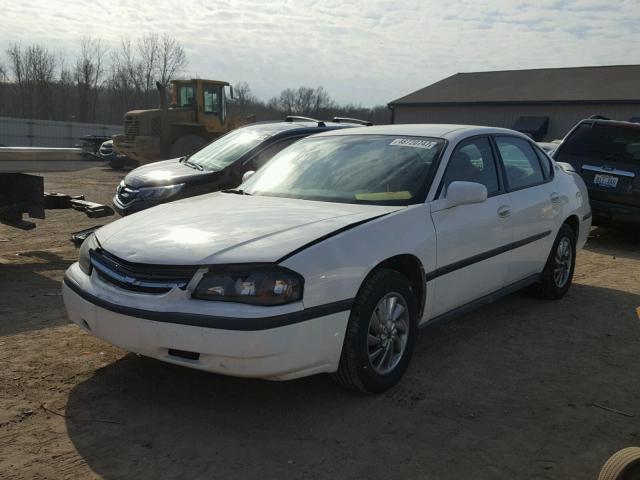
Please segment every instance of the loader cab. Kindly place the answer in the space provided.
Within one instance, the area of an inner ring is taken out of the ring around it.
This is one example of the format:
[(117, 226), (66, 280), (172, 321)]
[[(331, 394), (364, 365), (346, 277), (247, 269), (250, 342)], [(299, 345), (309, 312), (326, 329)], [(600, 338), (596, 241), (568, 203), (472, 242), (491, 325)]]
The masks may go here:
[(226, 104), (225, 87), (230, 87), (228, 82), (194, 79), (192, 80), (186, 80), (174, 81), (172, 85), (172, 104), (177, 108), (193, 109), (196, 114), (195, 121), (203, 126), (209, 132), (223, 131), (223, 126), (226, 122)]

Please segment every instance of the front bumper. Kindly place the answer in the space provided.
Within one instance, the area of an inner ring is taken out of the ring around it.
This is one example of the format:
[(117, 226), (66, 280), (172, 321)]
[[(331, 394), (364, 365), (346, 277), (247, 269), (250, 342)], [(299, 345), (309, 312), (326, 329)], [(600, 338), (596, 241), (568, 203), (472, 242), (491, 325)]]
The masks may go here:
[[(348, 306), (335, 313), (327, 310), (325, 315), (299, 321), (300, 311), (289, 314), (255, 318), (256, 306), (232, 305), (239, 312), (246, 306), (247, 317), (214, 316), (217, 329), (206, 323), (216, 302), (191, 300), (207, 309), (206, 315), (193, 312), (171, 314), (163, 310), (136, 310), (141, 298), (156, 297), (168, 297), (170, 302), (172, 291), (165, 295), (145, 295), (122, 291), (119, 304), (113, 303), (119, 289), (103, 283), (94, 273), (91, 277), (84, 274), (76, 263), (67, 270), (63, 287), (63, 296), (69, 317), (72, 321), (97, 337), (126, 350), (167, 362), (226, 375), (284, 380), (337, 370), (349, 313)], [(176, 355), (176, 351), (196, 353), (197, 359)], [(296, 323), (280, 321), (273, 323), (274, 318), (287, 318), (291, 314)], [(143, 312), (144, 318), (125, 313), (129, 310)], [(162, 308), (165, 298), (156, 303)], [(267, 312), (273, 307), (260, 307)], [(176, 315), (175, 322), (170, 316)]]
[(640, 207), (636, 207), (632, 206), (596, 200), (590, 200), (591, 207), (593, 212), (593, 224), (640, 224)]

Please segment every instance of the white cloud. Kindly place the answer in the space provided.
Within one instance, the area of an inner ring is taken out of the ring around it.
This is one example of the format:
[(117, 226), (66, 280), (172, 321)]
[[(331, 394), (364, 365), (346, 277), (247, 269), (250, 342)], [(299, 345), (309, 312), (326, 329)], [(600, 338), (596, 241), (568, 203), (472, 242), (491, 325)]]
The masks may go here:
[(4, 4), (4, 24), (0, 32), (0, 51), (16, 41), (26, 44), (38, 42), (71, 55), (77, 51), (79, 39), (88, 36), (99, 37), (115, 49), (121, 37), (167, 32), (181, 41), (190, 61), (188, 74), (235, 81), (247, 80), (259, 96), (266, 99), (286, 87), (302, 85), (324, 86), (337, 101), (368, 105), (387, 102), (459, 71), (611, 64), (640, 63), (640, 36), (636, 33), (640, 12), (640, 3), (635, 0), (622, 0), (615, 3), (594, 0), (564, 1), (545, 0), (509, 1), (451, 0), (446, 3), (433, 0), (411, 0), (391, 2), (378, 0), (339, 1), (333, 0), (232, 0), (209, 2), (156, 0), (152, 3), (123, 0), (98, 0), (90, 3), (78, 0), (36, 0), (26, 3)]

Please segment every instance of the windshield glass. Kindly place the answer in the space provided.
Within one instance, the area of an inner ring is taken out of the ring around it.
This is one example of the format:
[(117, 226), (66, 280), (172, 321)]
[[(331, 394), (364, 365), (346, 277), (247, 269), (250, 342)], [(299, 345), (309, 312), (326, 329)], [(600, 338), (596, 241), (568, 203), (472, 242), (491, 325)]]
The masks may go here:
[(200, 150), (189, 157), (189, 162), (202, 166), (205, 170), (214, 171), (219, 171), (231, 164), (257, 146), (269, 136), (271, 136), (263, 131), (257, 131), (250, 128), (240, 128), (229, 133)]
[(314, 200), (348, 203), (366, 203), (384, 205), (405, 205), (417, 202), (422, 193), (426, 190), (434, 164), (445, 143), (442, 139), (419, 137), (376, 135), (349, 135), (312, 137), (297, 142), (272, 158), (268, 163), (241, 186), (245, 192), (254, 195), (265, 195)]

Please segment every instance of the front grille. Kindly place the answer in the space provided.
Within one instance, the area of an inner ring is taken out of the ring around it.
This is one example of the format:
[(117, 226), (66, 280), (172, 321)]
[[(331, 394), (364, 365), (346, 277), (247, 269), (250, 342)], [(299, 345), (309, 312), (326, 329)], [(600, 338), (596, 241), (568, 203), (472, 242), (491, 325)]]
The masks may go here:
[(134, 263), (123, 260), (101, 249), (91, 250), (91, 263), (102, 280), (125, 290), (155, 294), (165, 293), (176, 287), (185, 289), (187, 285), (197, 270), (198, 266), (160, 265)]
[(126, 117), (124, 123), (124, 134), (125, 142), (132, 143), (134, 142), (135, 138), (139, 135), (140, 131), (140, 123), (139, 118), (133, 117)]
[(116, 195), (121, 204), (125, 206), (130, 204), (137, 200), (138, 194), (139, 194), (139, 190), (133, 188), (126, 185), (119, 185), (117, 188)]

